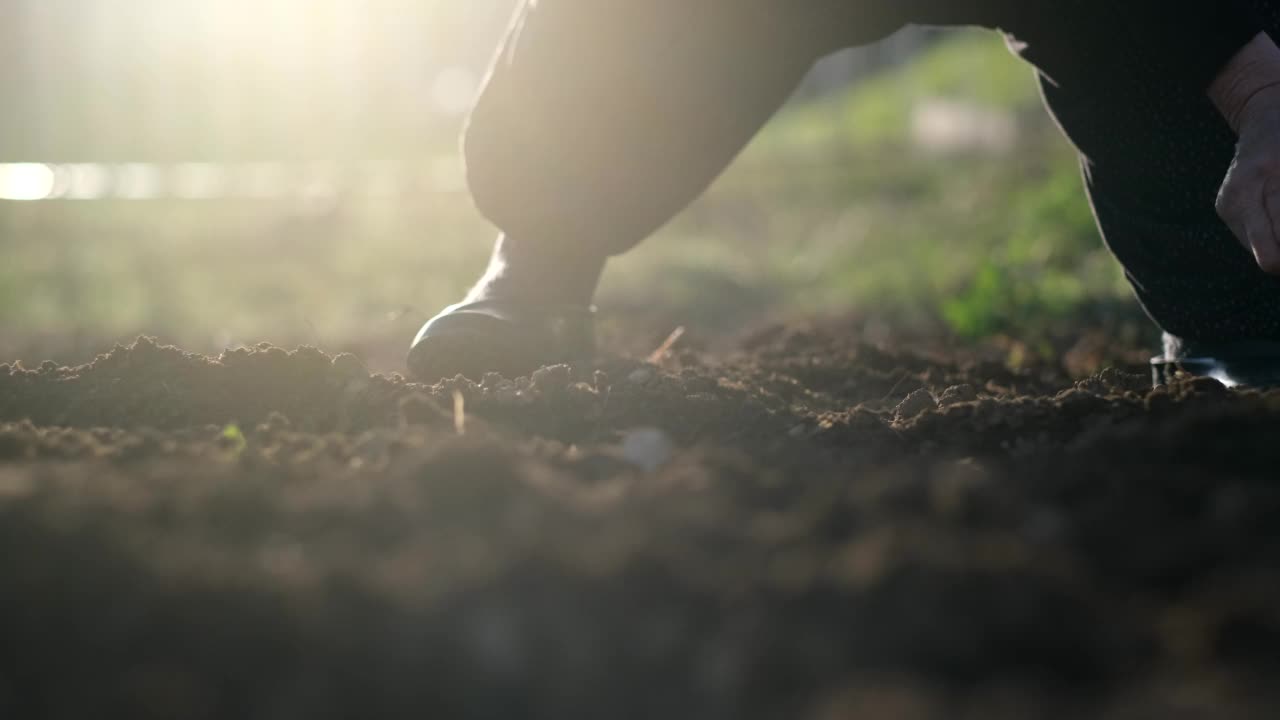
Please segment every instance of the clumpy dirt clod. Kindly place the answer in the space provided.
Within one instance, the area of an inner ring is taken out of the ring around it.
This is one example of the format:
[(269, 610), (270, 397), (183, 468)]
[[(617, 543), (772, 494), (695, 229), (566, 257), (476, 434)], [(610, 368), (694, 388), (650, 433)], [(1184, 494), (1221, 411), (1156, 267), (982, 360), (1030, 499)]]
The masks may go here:
[(76, 368), (0, 366), (0, 717), (1027, 718), (1264, 717), (1279, 706), (1280, 538), (1273, 526), (1280, 509), (1280, 392), (1230, 391), (1209, 380), (1150, 390), (1142, 374), (1111, 370), (1079, 382), (963, 358), (936, 359), (878, 350), (817, 330), (758, 334), (728, 357), (683, 353), (661, 366), (610, 358), (593, 367), (546, 367), (529, 378), (452, 378), (430, 386), (370, 373), (355, 356), (261, 346), (204, 358), (143, 339)]

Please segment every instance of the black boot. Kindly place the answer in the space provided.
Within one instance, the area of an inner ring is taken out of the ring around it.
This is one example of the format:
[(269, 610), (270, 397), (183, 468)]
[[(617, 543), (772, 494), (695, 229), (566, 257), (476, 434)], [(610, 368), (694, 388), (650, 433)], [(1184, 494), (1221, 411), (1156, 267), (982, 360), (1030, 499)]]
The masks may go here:
[(590, 359), (594, 353), (594, 308), (574, 305), (538, 305), (498, 299), (490, 299), (458, 304), (447, 308), (424, 325), (412, 343), (407, 362), (411, 375), (421, 382), (434, 383), (460, 374), (478, 382), (486, 373), (495, 372), (511, 378), (527, 375), (543, 366)]
[(1226, 386), (1271, 387), (1280, 386), (1280, 341), (1241, 341), (1226, 343), (1193, 343), (1165, 333), (1164, 339), (1164, 354), (1152, 359), (1153, 383), (1157, 386), (1168, 383), (1180, 374), (1217, 379)]

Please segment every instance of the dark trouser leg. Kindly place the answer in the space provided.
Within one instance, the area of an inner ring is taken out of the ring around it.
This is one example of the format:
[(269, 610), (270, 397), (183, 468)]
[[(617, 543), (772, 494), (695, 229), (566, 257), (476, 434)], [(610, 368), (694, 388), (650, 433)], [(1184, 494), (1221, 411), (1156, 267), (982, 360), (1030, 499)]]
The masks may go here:
[[(1046, 103), (1081, 152), (1088, 190), (1106, 243), (1122, 264), (1144, 308), (1163, 330), (1194, 345), (1280, 339), (1280, 279), (1264, 274), (1216, 214), (1213, 201), (1234, 153), (1234, 136), (1205, 96), (1204, 89), (1186, 86), (1162, 74), (1162, 59), (1144, 50), (1140, 34), (1118, 43), (1114, 28), (1066, 27), (1060, 17), (1054, 23), (1013, 28), (1018, 39), (1027, 45), (1021, 53), (1041, 70)], [(1270, 31), (1280, 30), (1280, 16), (1270, 11)]]
[(849, 13), (840, 3), (793, 0), (541, 0), (523, 7), (471, 116), (465, 142), (469, 182), (479, 209), (504, 232), (486, 277), (473, 296), (504, 296), (539, 301), (588, 303), (606, 257), (627, 250), (672, 217), (706, 188), (784, 101), (816, 58), (844, 43), (848, 25), (832, 21)]

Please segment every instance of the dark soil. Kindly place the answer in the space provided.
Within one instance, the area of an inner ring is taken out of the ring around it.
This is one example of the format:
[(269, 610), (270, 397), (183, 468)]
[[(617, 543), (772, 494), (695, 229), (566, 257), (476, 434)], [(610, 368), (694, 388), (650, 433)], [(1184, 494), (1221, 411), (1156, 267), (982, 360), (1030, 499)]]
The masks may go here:
[(1152, 391), (1144, 374), (1113, 369), (1075, 384), (1055, 370), (1018, 372), (956, 352), (940, 358), (885, 352), (812, 329), (758, 333), (729, 356), (680, 351), (657, 366), (613, 358), (596, 367), (545, 368), (530, 379), (450, 380), (431, 387), (368, 373), (355, 357), (265, 347), (203, 358), (143, 340), (77, 368), (0, 366), (0, 718), (1030, 718), (1264, 718), (1280, 708), (1280, 392), (1230, 391), (1207, 379)]

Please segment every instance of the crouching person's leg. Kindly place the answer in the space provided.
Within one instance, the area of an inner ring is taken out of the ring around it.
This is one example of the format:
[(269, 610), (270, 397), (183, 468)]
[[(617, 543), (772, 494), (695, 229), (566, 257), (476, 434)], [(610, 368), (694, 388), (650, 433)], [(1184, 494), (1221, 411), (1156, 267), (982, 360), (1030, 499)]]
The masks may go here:
[[(1025, 23), (1018, 33), (1023, 54), (1043, 72), (1045, 101), (1083, 156), (1088, 190), (1104, 240), (1123, 267), (1139, 301), (1165, 335), (1165, 352), (1154, 362), (1157, 383), (1180, 371), (1216, 377), (1228, 383), (1280, 385), (1280, 279), (1264, 273), (1215, 212), (1215, 199), (1235, 151), (1236, 136), (1209, 100), (1202, 80), (1167, 72), (1171, 61), (1149, 40), (1161, 34), (1132, 27), (1133, 42), (1115, 43), (1116, 27), (1107, 28), (1085, 16), (1074, 20), (1068, 15)], [(1280, 31), (1280, 14), (1272, 9), (1269, 30)]]
[(704, 190), (783, 102), (816, 58), (838, 45), (837, 34), (817, 8), (830, 3), (785, 2), (781, 0), (541, 0), (525, 3), (495, 61), (485, 88), (472, 113), (465, 140), (468, 180), (478, 208), (502, 231), (487, 272), (462, 304), (451, 307), (423, 327), (409, 356), (410, 370), (426, 382), (460, 373), (473, 377), (489, 371), (520, 375), (545, 364), (583, 357), (592, 351), (590, 301), (607, 258), (630, 248), (663, 224)]

